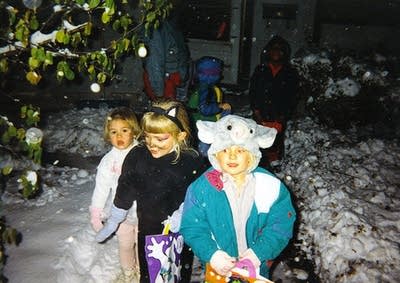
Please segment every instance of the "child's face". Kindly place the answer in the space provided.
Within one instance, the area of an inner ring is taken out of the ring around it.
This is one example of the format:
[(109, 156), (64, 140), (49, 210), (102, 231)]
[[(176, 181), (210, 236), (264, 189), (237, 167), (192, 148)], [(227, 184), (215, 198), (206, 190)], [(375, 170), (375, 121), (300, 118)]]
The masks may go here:
[(283, 52), (280, 46), (278, 45), (274, 45), (272, 49), (269, 52), (269, 56), (271, 61), (274, 62), (280, 62), (283, 56)]
[(234, 177), (238, 177), (246, 175), (248, 173), (248, 169), (252, 164), (252, 158), (250, 152), (243, 148), (238, 146), (232, 146), (228, 148), (217, 153), (216, 156), (217, 161), (218, 161), (222, 171)]
[(109, 138), (112, 145), (117, 148), (121, 150), (128, 148), (132, 143), (134, 138), (134, 134), (132, 130), (127, 121), (120, 119), (114, 119), (116, 120), (112, 120), (109, 124)]
[(174, 145), (175, 147), (176, 142), (175, 138), (169, 133), (165, 133), (155, 134), (147, 132), (144, 132), (144, 136), (146, 145), (151, 154), (154, 158), (159, 158), (173, 151)]

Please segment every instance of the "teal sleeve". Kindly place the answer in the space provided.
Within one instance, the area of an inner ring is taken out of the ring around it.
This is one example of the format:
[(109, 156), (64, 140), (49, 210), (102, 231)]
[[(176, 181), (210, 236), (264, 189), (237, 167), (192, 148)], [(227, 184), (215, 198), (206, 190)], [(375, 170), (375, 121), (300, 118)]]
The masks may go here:
[(191, 247), (195, 255), (203, 262), (209, 262), (212, 256), (218, 249), (216, 242), (213, 240), (212, 235), (206, 216), (204, 209), (205, 200), (200, 197), (205, 195), (204, 191), (201, 187), (201, 182), (194, 182), (189, 188), (185, 197), (180, 233), (183, 235), (185, 243)]
[(271, 207), (267, 218), (267, 222), (256, 239), (251, 245), (251, 247), (260, 260), (260, 261), (271, 260), (277, 257), (287, 245), (293, 234), (293, 229), (296, 218), (295, 210), (292, 203), (290, 193), (282, 182), (280, 188), (280, 192), (278, 198)]

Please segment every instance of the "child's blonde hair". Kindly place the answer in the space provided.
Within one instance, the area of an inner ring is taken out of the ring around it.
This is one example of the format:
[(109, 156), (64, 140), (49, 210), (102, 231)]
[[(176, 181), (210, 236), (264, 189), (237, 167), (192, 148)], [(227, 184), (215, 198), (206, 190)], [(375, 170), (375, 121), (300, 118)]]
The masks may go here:
[[(179, 102), (171, 100), (158, 100), (152, 103), (152, 109), (148, 112), (144, 114), (141, 120), (141, 126), (142, 132), (146, 132), (154, 134), (167, 133), (171, 134), (175, 141), (176, 145), (174, 149), (177, 156), (175, 160), (179, 159), (180, 153), (184, 150), (192, 150), (195, 152), (190, 146), (191, 133), (189, 119), (187, 112), (182, 104)], [(186, 132), (185, 138), (179, 139), (178, 136), (181, 132)], [(173, 114), (170, 113), (172, 110)]]
[(126, 107), (120, 107), (113, 109), (107, 116), (104, 125), (104, 129), (103, 136), (106, 141), (110, 141), (109, 134), (109, 129), (111, 121), (116, 120), (123, 120), (127, 122), (132, 131), (135, 138), (137, 138), (139, 135), (141, 131), (139, 123), (135, 113), (130, 108)]

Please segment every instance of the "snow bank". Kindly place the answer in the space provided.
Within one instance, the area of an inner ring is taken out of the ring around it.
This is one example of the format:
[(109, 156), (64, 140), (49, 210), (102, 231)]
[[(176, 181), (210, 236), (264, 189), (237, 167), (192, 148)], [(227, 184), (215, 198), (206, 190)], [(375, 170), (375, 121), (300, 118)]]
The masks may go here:
[(356, 142), (347, 134), (322, 128), (309, 118), (291, 125), (288, 131), (286, 164), (281, 175), (298, 199), (297, 203), (300, 213), (300, 225), (298, 238), (301, 242), (300, 247), (308, 258), (315, 261), (317, 268), (316, 272), (323, 282), (394, 282), (400, 277), (400, 254), (398, 244), (400, 233), (399, 209), (400, 201), (398, 186), (400, 179), (397, 165), (400, 155), (400, 151), (396, 141), (391, 142), (374, 139), (360, 142)]

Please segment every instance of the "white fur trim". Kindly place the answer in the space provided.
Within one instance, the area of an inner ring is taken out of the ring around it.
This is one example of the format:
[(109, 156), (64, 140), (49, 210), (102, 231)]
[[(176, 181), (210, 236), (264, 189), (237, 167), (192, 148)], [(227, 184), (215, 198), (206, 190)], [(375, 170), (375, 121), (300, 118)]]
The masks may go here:
[(279, 195), (280, 191), (280, 180), (270, 175), (263, 173), (258, 172), (254, 174), (256, 182), (255, 191), (255, 202), (258, 212), (268, 213), (272, 205), (277, 199)]
[(208, 157), (211, 164), (216, 170), (221, 170), (219, 163), (216, 159), (215, 154), (234, 145), (239, 146), (249, 151), (255, 158), (255, 162), (248, 169), (248, 173), (254, 170), (258, 164), (261, 157), (261, 153), (259, 148), (266, 148), (272, 145), (277, 133), (276, 129), (262, 126), (257, 124), (254, 120), (235, 115), (226, 115), (216, 122), (204, 121), (199, 120), (195, 123), (198, 129), (198, 136), (201, 141), (210, 145), (208, 152)]

